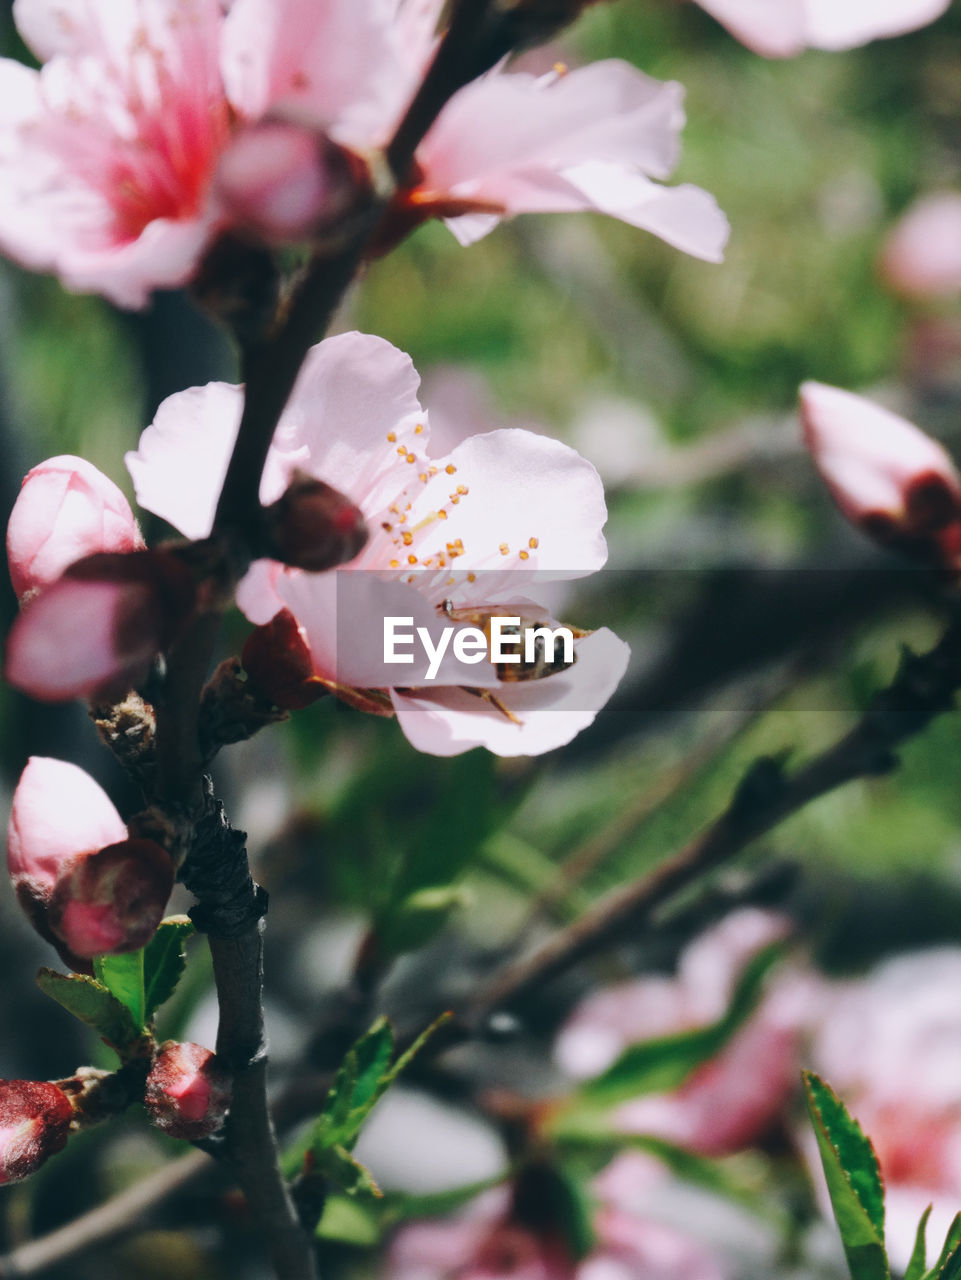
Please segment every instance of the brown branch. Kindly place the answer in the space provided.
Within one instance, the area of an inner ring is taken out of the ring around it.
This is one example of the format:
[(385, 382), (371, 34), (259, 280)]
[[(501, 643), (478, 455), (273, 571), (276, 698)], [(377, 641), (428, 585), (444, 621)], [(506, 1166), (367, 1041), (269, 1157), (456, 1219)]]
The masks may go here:
[(215, 1166), (206, 1153), (195, 1151), (164, 1166), (81, 1217), (36, 1240), (21, 1245), (0, 1258), (0, 1280), (26, 1280), (50, 1268), (114, 1241), (138, 1229), (146, 1218), (156, 1212), (162, 1202), (179, 1192), (187, 1190), (213, 1171)]
[(616, 944), (625, 934), (636, 929), (668, 898), (739, 854), (749, 844), (812, 801), (857, 778), (883, 775), (898, 765), (895, 748), (924, 729), (935, 717), (952, 708), (961, 682), (961, 620), (953, 620), (935, 648), (920, 657), (905, 651), (898, 672), (889, 687), (876, 695), (859, 723), (836, 743), (789, 776), (780, 761), (770, 758), (758, 759), (745, 776), (727, 809), (704, 832), (644, 877), (609, 894), (540, 947), (503, 967), (476, 995), (459, 1023), (461, 1034), (475, 1030), (497, 1009), (514, 1006), (524, 997), (589, 956)]

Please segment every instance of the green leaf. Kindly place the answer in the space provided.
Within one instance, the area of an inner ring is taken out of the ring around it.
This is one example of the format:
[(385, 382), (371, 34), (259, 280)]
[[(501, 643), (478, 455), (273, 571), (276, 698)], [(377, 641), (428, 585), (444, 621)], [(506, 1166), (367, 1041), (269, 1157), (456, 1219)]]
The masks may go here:
[(832, 1205), (853, 1280), (890, 1280), (890, 1271), (884, 1245), (884, 1210), (883, 1187), (877, 1158), (868, 1138), (831, 1089), (813, 1073), (805, 1072), (803, 1076), (809, 1109), (814, 1126)]
[(370, 1211), (366, 1204), (356, 1199), (340, 1195), (329, 1195), (325, 1203), (323, 1213), (315, 1229), (316, 1237), (359, 1247), (371, 1247), (379, 1243), (382, 1234), (380, 1222)]
[(572, 1101), (574, 1107), (580, 1104), (609, 1107), (647, 1093), (667, 1092), (679, 1087), (698, 1066), (717, 1054), (756, 1008), (768, 972), (783, 950), (780, 944), (773, 944), (757, 953), (746, 967), (737, 985), (728, 1009), (722, 1018), (708, 1026), (631, 1045), (603, 1074), (581, 1086)]
[(157, 1009), (172, 996), (186, 967), (185, 943), (194, 932), (194, 926), (187, 916), (173, 916), (162, 921), (157, 932), (144, 951), (145, 1018), (149, 1020)]
[(129, 1008), (119, 1000), (102, 983), (88, 976), (77, 974), (66, 975), (55, 970), (42, 967), (37, 976), (37, 982), (41, 990), (98, 1033), (105, 1042), (121, 1054), (140, 1038), (140, 1031)]
[(382, 1197), (382, 1193), (368, 1170), (354, 1158), (348, 1150), (338, 1144), (324, 1149), (317, 1160), (316, 1172), (326, 1177), (350, 1197), (377, 1198)]
[(909, 1263), (904, 1276), (904, 1280), (923, 1280), (926, 1266), (926, 1229), (933, 1207), (929, 1205), (922, 1216), (917, 1229), (914, 1245)]
[(445, 885), (419, 889), (392, 907), (389, 913), (377, 922), (374, 927), (380, 949), (386, 954), (394, 956), (418, 949), (429, 941), (443, 928), (452, 912), (467, 905), (470, 899), (466, 890), (458, 886)]
[[(287, 1177), (292, 1177), (304, 1168), (305, 1158), (312, 1157), (314, 1167), (326, 1171), (327, 1152), (337, 1147), (348, 1155), (358, 1138), (363, 1125), (381, 1097), (439, 1026), (451, 1016), (445, 1013), (420, 1035), (412, 1045), (391, 1064), (395, 1045), (392, 1027), (385, 1017), (378, 1019), (347, 1053), (319, 1116), (307, 1134), (291, 1147), (283, 1156), (282, 1167)], [(337, 1180), (349, 1194), (356, 1194), (357, 1186), (352, 1189)]]
[(950, 1225), (940, 1254), (932, 1269), (925, 1275), (924, 1280), (957, 1280), (961, 1275), (961, 1212), (955, 1216)]
[(146, 1024), (144, 981), (144, 954), (143, 949), (120, 954), (108, 954), (95, 957), (93, 962), (95, 977), (104, 986), (129, 1010), (138, 1030), (142, 1031)]

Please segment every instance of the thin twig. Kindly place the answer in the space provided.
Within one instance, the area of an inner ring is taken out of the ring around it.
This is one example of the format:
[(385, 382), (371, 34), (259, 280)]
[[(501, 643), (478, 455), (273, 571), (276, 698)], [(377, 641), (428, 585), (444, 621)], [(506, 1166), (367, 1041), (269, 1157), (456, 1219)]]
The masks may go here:
[(49, 1268), (116, 1240), (137, 1229), (148, 1215), (155, 1214), (165, 1200), (187, 1189), (216, 1168), (206, 1153), (194, 1151), (161, 1168), (77, 1219), (38, 1239), (22, 1245), (0, 1258), (0, 1280), (21, 1280), (38, 1275)]
[(855, 779), (882, 775), (897, 766), (896, 747), (925, 728), (936, 716), (952, 708), (956, 692), (961, 688), (961, 621), (954, 620), (934, 649), (919, 657), (905, 651), (898, 673), (889, 687), (876, 695), (860, 722), (839, 741), (792, 774), (786, 775), (779, 760), (762, 758), (748, 772), (726, 810), (707, 829), (646, 876), (611, 893), (537, 949), (500, 969), (473, 999), (459, 1025), (468, 1032), (482, 1024), (496, 1009), (509, 1007), (587, 957), (617, 943), (628, 931), (634, 930), (665, 900), (741, 852), (748, 844), (815, 799)]

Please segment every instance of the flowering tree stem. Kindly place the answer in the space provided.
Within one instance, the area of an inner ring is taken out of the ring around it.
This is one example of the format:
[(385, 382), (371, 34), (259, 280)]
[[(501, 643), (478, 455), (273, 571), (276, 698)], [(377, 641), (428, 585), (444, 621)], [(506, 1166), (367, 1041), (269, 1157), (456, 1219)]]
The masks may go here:
[(953, 708), (955, 695), (961, 687), (961, 619), (954, 618), (935, 647), (920, 657), (905, 650), (898, 672), (889, 686), (876, 694), (860, 722), (833, 745), (792, 774), (786, 775), (778, 758), (760, 758), (748, 771), (727, 808), (708, 828), (647, 875), (610, 894), (538, 948), (501, 969), (475, 997), (459, 1024), (463, 1035), (482, 1025), (494, 1010), (512, 1006), (582, 960), (614, 944), (628, 932), (637, 929), (665, 900), (740, 853), (747, 845), (814, 800), (855, 779), (883, 775), (898, 765), (895, 748), (927, 727), (935, 717)]

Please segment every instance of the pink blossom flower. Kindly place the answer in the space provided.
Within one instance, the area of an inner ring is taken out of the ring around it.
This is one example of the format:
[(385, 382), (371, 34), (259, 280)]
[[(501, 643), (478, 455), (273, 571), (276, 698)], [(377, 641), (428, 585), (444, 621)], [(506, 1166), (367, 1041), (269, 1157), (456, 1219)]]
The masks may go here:
[(172, 1137), (193, 1141), (208, 1137), (223, 1125), (230, 1099), (230, 1078), (214, 1054), (199, 1044), (167, 1041), (158, 1048), (147, 1079), (144, 1102), (153, 1124)]
[(721, 261), (728, 225), (711, 197), (693, 185), (668, 188), (651, 179), (665, 179), (677, 163), (679, 134), (684, 122), (682, 86), (649, 79), (625, 62), (610, 60), (570, 71), (562, 69), (541, 77), (495, 71), (461, 90), (444, 109), (418, 152), (419, 183), (401, 199), (408, 211), (429, 213), (434, 206), (460, 241), (467, 245), (488, 233), (505, 214), (596, 210), (652, 232), (679, 249), (710, 261)]
[[(514, 428), (471, 437), (442, 458), (430, 456), (428, 420), (417, 399), (419, 380), (408, 357), (378, 338), (350, 332), (313, 347), (281, 419), (268, 458), (259, 496), (268, 505), (281, 497), (296, 469), (324, 480), (350, 499), (363, 514), (372, 536), (347, 573), (310, 574), (269, 561), (257, 562), (240, 586), (237, 602), (253, 623), (267, 623), (284, 607), (293, 613), (310, 653), (315, 676), (333, 688), (389, 689), (390, 703), (407, 737), (420, 749), (446, 756), (479, 744), (505, 755), (538, 753), (562, 744), (588, 724), (613, 691), (625, 669), (628, 648), (607, 629), (577, 640), (576, 664), (545, 679), (500, 683), (491, 663), (473, 667), (469, 693), (460, 664), (443, 665), (432, 688), (416, 687), (415, 667), (383, 665), (383, 616), (409, 616), (433, 632), (448, 625), (444, 602), (469, 611), (514, 604), (544, 580), (576, 579), (601, 567), (607, 555), (602, 529), (606, 516), (602, 488), (594, 468), (565, 445)], [(194, 538), (207, 535), (240, 418), (242, 393), (239, 387), (214, 384), (169, 397), (127, 461), (140, 503)]]
[[(884, 962), (863, 979), (837, 984), (826, 1001), (813, 1039), (809, 1064), (833, 1087), (860, 1122), (876, 1149), (885, 1183), (886, 1239), (893, 1266), (903, 1271), (909, 1259), (918, 1222), (928, 1204), (935, 1206), (928, 1229), (929, 1253), (937, 1253), (961, 1200), (961, 1077), (957, 1067), (961, 1052), (961, 1015), (956, 998), (961, 980), (961, 949), (945, 948), (903, 955)], [(820, 1186), (819, 1160), (813, 1150), (811, 1162)]]
[[(769, 986), (758, 1008), (718, 1055), (696, 1070), (692, 1077), (672, 1093), (645, 1096), (619, 1106), (612, 1121), (621, 1132), (656, 1136), (707, 1155), (727, 1154), (758, 1142), (779, 1119), (798, 1088), (802, 1029), (817, 996), (815, 980), (796, 972), (781, 972)], [(676, 977), (652, 976), (606, 988), (587, 998), (562, 1030), (555, 1050), (560, 1065), (575, 1077), (592, 1077), (609, 1067), (629, 1045), (713, 1023), (724, 1015), (740, 972), (753, 953), (786, 933), (786, 921), (758, 909), (741, 909), (690, 945), (682, 956)]]
[(902, 295), (918, 298), (948, 296), (961, 291), (961, 192), (944, 192), (926, 196), (911, 206), (894, 227), (887, 240), (879, 264), (882, 277), (891, 288)]
[(746, 45), (766, 57), (791, 57), (810, 47), (828, 50), (843, 50), (867, 43), (878, 38), (900, 35), (931, 23), (947, 9), (949, 0), (828, 0), (696, 0), (700, 5)]
[(68, 565), (83, 557), (98, 552), (126, 552), (143, 548), (144, 542), (126, 498), (113, 482), (83, 458), (66, 455), (50, 459), (33, 468), (24, 479), (7, 527), (7, 553), (12, 584), (19, 599), (54, 582)]
[(0, 1083), (0, 1185), (20, 1180), (35, 1172), (51, 1155), (60, 1151), (66, 1145), (73, 1109), (68, 1096), (53, 1083), (3, 1079)]
[[(404, 1227), (394, 1236), (388, 1256), (386, 1274), (393, 1280), (527, 1280), (722, 1280), (728, 1269), (703, 1246), (650, 1215), (638, 1215), (619, 1204), (617, 1194), (609, 1194), (603, 1173), (591, 1187), (599, 1201), (592, 1223), (596, 1238), (589, 1255), (577, 1262), (560, 1229), (567, 1223), (525, 1222), (523, 1196), (505, 1189), (483, 1194), (462, 1213), (450, 1219), (418, 1222)], [(639, 1156), (634, 1178), (650, 1187), (670, 1180), (664, 1168), (651, 1158)], [(543, 1220), (545, 1199), (539, 1200)]]
[(68, 963), (102, 953), (139, 949), (155, 932), (173, 884), (173, 872), (168, 855), (151, 841), (130, 839), (125, 824), (100, 786), (77, 766), (51, 759), (32, 757), (15, 789), (8, 829), (7, 856), (9, 874), (21, 906), (41, 935), (58, 947)]
[(807, 447), (839, 507), (849, 520), (879, 541), (948, 567), (956, 566), (961, 551), (961, 477), (943, 447), (905, 419), (854, 393), (809, 381), (800, 390), (802, 424)]
[[(434, 0), (331, 0), (321, 7), (303, 0), (85, 0), (16, 0), (14, 15), (23, 37), (45, 64), (38, 73), (10, 60), (0, 60), (0, 247), (32, 269), (54, 271), (71, 290), (100, 292), (121, 306), (142, 307), (152, 289), (178, 286), (189, 280), (206, 247), (222, 228), (238, 224), (274, 240), (310, 235), (351, 203), (359, 179), (338, 147), (365, 157), (388, 141), (427, 66), (441, 5)], [(682, 120), (678, 85), (659, 85), (622, 64), (600, 64), (552, 88), (498, 72), (466, 90), (469, 113), (457, 94), (425, 145), (418, 175), (403, 196), (407, 226), (427, 217), (593, 207), (648, 228), (698, 255), (717, 260), (727, 225), (709, 197), (691, 187), (668, 193), (648, 181), (670, 169)], [(451, 148), (474, 156), (475, 168), (451, 164)], [(503, 115), (520, 108), (522, 125), (513, 114), (506, 134), (497, 128)], [(460, 238), (475, 239), (481, 228), (473, 223)]]

